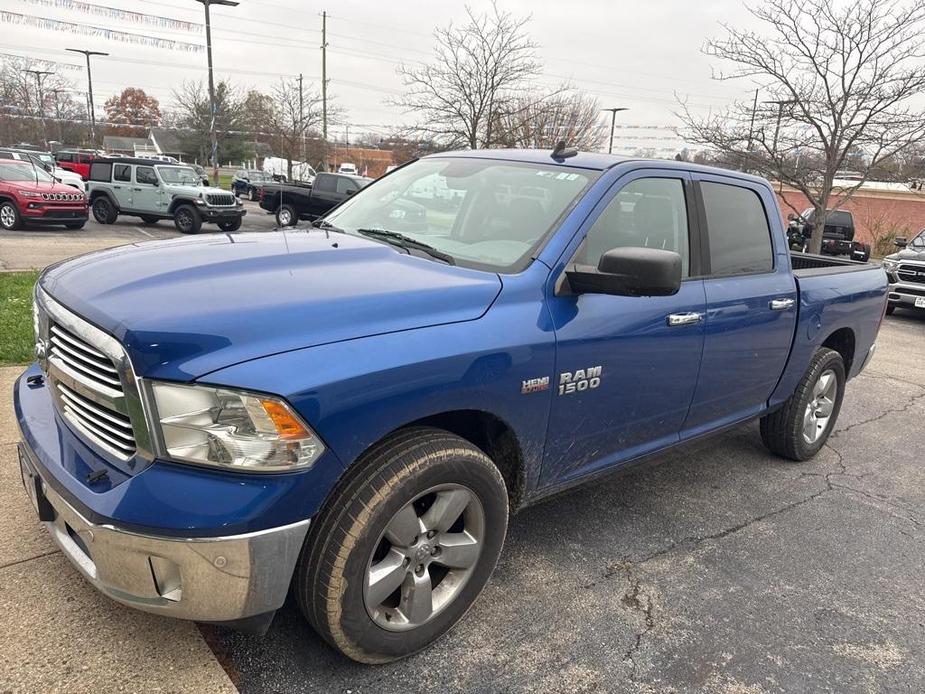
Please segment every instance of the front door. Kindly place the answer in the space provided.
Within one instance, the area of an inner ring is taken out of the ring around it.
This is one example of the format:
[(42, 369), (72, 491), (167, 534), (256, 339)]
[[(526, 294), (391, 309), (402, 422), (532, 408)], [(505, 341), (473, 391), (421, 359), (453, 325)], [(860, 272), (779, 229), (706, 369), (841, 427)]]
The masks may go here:
[(699, 254), (691, 254), (691, 221), (695, 220), (690, 177), (683, 172), (646, 169), (630, 173), (618, 180), (585, 223), (568, 252), (575, 262), (596, 266), (602, 253), (616, 247), (648, 247), (677, 251), (682, 257), (684, 280), (678, 295), (658, 297), (633, 297), (596, 294), (568, 295), (556, 290), (557, 276), (550, 279), (548, 298), (557, 340), (556, 372), (552, 381), (553, 396), (541, 486), (556, 484), (613, 465), (677, 441), (695, 389), (704, 337), (705, 299), (703, 281), (697, 277)]

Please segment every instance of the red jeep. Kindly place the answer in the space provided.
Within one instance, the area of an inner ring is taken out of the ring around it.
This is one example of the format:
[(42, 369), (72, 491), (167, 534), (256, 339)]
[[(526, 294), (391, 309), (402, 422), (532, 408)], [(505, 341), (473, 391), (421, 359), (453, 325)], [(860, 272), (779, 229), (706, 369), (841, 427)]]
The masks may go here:
[(17, 230), (28, 224), (63, 224), (66, 228), (75, 230), (83, 227), (88, 218), (88, 204), (85, 195), (73, 187), (59, 183), (43, 169), (18, 160), (0, 160), (0, 227), (4, 230)]
[(55, 153), (55, 158), (59, 167), (72, 171), (78, 174), (86, 181), (89, 176), (90, 166), (93, 160), (98, 158), (98, 154), (92, 150), (65, 150)]

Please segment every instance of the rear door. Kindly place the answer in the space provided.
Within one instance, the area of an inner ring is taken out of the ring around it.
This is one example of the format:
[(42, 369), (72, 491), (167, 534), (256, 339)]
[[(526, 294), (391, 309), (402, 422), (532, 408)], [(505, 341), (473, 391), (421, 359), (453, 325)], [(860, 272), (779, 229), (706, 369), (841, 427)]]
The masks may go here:
[(703, 243), (704, 286), (707, 306), (703, 358), (695, 394), (682, 434), (682, 439), (753, 416), (761, 412), (779, 380), (789, 355), (797, 318), (797, 293), (776, 201), (766, 186), (734, 178), (694, 173)]
[(132, 209), (133, 205), (132, 176), (131, 165), (125, 164), (114, 164), (112, 167), (112, 190), (120, 209), (127, 210)]
[(682, 257), (684, 281), (675, 296), (634, 297), (597, 294), (570, 295), (557, 290), (558, 277), (553, 272), (546, 292), (557, 340), (556, 372), (550, 386), (554, 390), (541, 483), (554, 484), (610, 466), (677, 441), (696, 386), (704, 335), (705, 295), (698, 267), (699, 250), (692, 224), (696, 225), (689, 174), (675, 170), (644, 169), (621, 176), (587, 219), (566, 254), (569, 261), (596, 266), (603, 252), (619, 247), (646, 247), (677, 251)]

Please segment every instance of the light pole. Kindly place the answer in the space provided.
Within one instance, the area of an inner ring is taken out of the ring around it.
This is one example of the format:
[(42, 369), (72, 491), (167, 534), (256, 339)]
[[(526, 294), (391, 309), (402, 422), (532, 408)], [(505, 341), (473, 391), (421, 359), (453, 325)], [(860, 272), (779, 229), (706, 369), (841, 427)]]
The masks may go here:
[(603, 112), (611, 112), (612, 116), (611, 130), (610, 137), (608, 153), (612, 154), (614, 134), (615, 130), (615, 121), (616, 113), (622, 111), (628, 110), (628, 107), (619, 107), (617, 108), (612, 108), (602, 109)]
[(91, 56), (108, 56), (109, 54), (105, 52), (71, 48), (66, 48), (67, 51), (83, 54), (86, 57), (88, 82), (89, 111), (91, 126), (90, 135), (91, 133), (91, 143), (96, 147), (96, 134), (95, 129), (96, 125), (95, 118), (95, 108), (93, 96), (93, 92), (91, 68), (90, 60)]
[(42, 78), (54, 74), (54, 72), (28, 69), (23, 71), (35, 75), (37, 83), (39, 108), (43, 132), (44, 143), (47, 149), (48, 147), (48, 142), (47, 127), (45, 119), (44, 98), (42, 87)]
[(216, 110), (211, 39), (210, 5), (237, 6), (238, 2), (234, 0), (195, 0), (204, 6), (207, 48), (208, 78), (210, 105), (210, 126), (211, 156), (213, 168), (213, 180), (216, 187), (219, 182), (219, 170), (217, 136), (215, 128)]

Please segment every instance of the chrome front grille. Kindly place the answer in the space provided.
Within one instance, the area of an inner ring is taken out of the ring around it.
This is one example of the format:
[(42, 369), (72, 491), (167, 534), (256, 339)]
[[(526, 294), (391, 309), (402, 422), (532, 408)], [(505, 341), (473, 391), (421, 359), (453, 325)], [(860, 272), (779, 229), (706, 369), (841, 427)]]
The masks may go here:
[(900, 281), (920, 283), (925, 283), (925, 265), (919, 266), (920, 265), (901, 264), (898, 268), (897, 273)]
[(234, 195), (230, 194), (208, 194), (205, 199), (209, 205), (218, 206), (232, 206), (236, 204), (236, 199)]
[(54, 404), (63, 421), (89, 446), (96, 449), (118, 467), (128, 473), (137, 472), (154, 459), (153, 448), (141, 386), (126, 352), (118, 340), (81, 318), (53, 300), (46, 292), (38, 288), (35, 296), (37, 328), (36, 354), (45, 373)]
[(50, 327), (50, 345), (49, 356), (58, 358), (70, 368), (94, 382), (117, 391), (122, 392), (122, 386), (117, 369), (110, 358), (83, 340), (59, 325), (52, 323)]
[(84, 396), (62, 383), (57, 383), (63, 416), (88, 437), (120, 457), (128, 458), (135, 454), (136, 446), (132, 425), (128, 416), (108, 408)]

